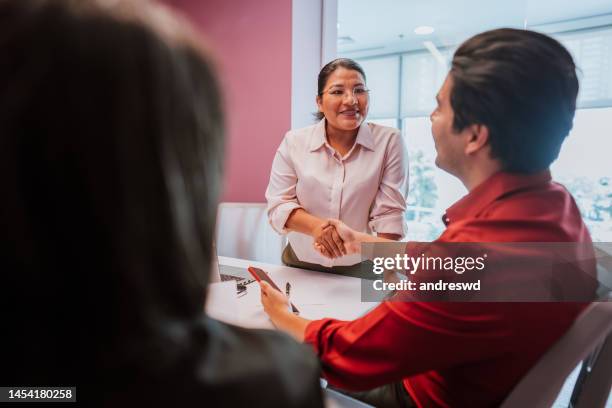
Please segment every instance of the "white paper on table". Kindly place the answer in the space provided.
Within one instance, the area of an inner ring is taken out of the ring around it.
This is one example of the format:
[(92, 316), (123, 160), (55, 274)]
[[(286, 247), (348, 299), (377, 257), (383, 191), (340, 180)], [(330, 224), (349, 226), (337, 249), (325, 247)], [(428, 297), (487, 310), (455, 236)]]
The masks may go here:
[(210, 283), (207, 290), (207, 296), (205, 309), (208, 316), (221, 321), (232, 324), (240, 324), (240, 319), (237, 294), (236, 281), (232, 280), (224, 282)]
[(213, 283), (209, 284), (206, 305), (205, 309), (208, 316), (215, 319), (223, 322), (248, 328), (259, 328), (274, 329), (273, 325), (264, 311), (260, 301), (259, 286), (253, 283), (247, 285), (247, 291), (239, 299), (236, 290), (236, 281), (232, 281)]
[(326, 304), (340, 302), (361, 302), (361, 279), (349, 278), (338, 275), (308, 271), (293, 270), (289, 273), (281, 274), (274, 272), (269, 273), (273, 281), (283, 290), (287, 282), (291, 282), (291, 301), (299, 308), (299, 304)]

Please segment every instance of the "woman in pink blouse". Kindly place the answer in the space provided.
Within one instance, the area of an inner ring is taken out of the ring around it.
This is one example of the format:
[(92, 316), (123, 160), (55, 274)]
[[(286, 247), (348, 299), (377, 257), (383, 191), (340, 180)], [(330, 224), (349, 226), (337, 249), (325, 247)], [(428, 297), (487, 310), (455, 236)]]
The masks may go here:
[[(381, 237), (397, 240), (405, 235), (404, 213), (406, 206), (405, 195), (407, 184), (407, 161), (402, 137), (397, 129), (364, 122), (368, 112), (369, 98), (364, 70), (353, 60), (342, 58), (331, 61), (323, 67), (318, 76), (318, 91), (316, 99), (319, 123), (308, 127), (289, 131), (280, 144), (273, 162), (269, 183), (266, 193), (269, 221), (277, 232), (288, 235), (289, 243), (283, 253), (283, 263), (302, 268), (347, 274), (358, 274), (359, 255), (346, 255), (342, 241), (334, 227), (327, 223), (327, 218), (339, 219), (355, 230), (376, 234)], [(316, 242), (324, 246), (334, 258), (325, 258), (312, 246)]]

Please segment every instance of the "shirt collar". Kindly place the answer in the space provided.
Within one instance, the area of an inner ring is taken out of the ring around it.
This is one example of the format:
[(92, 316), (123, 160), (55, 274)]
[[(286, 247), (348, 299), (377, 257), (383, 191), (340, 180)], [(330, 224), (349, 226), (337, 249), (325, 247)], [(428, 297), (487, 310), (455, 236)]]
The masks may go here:
[[(311, 141), (309, 151), (313, 152), (319, 149), (327, 142), (325, 130), (325, 117), (319, 121), (315, 127), (313, 137)], [(367, 123), (363, 121), (357, 134), (355, 143), (359, 144), (368, 149), (374, 151), (374, 137)]]
[(315, 127), (313, 132), (313, 136), (311, 140), (310, 147), (309, 151), (312, 152), (316, 151), (326, 143), (325, 130), (325, 120), (324, 118), (319, 121)]
[(551, 180), (550, 170), (544, 170), (544, 171), (532, 174), (524, 174), (501, 172), (495, 174), (477, 186), (469, 193), (447, 209), (443, 217), (443, 221), (445, 225), (462, 219), (475, 217), (490, 204), (500, 198), (509, 195), (518, 191), (549, 183)]
[(374, 151), (374, 138), (369, 125), (364, 120), (361, 125), (358, 132), (355, 143), (361, 145), (369, 150)]

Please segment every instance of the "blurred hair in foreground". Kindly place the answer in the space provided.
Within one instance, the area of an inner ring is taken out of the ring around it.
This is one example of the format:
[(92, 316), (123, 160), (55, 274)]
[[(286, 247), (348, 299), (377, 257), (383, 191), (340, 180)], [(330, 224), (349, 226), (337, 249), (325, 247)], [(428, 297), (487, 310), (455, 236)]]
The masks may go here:
[(0, 0), (0, 182), (4, 188), (0, 216), (3, 252), (0, 268), (3, 272), (2, 298), (7, 300), (3, 329), (2, 384), (13, 385), (128, 384), (135, 375), (153, 376), (180, 358), (186, 334), (181, 323), (202, 314), (223, 158), (223, 123), (220, 94), (210, 60), (190, 25), (158, 4), (146, 1)]

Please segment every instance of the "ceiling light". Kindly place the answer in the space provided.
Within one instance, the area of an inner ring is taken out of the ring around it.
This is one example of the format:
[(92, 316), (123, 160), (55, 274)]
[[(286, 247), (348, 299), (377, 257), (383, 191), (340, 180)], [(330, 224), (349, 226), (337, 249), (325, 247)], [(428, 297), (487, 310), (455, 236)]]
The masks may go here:
[(420, 26), (416, 28), (415, 28), (414, 32), (418, 35), (426, 35), (430, 34), (434, 32), (434, 28), (430, 26)]

